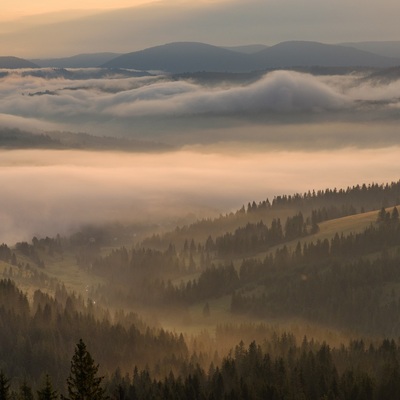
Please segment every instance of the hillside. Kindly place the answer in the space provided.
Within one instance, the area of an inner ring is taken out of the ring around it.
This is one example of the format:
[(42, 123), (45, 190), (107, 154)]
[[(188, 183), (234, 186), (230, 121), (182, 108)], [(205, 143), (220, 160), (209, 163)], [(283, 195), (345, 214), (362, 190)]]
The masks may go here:
[(108, 52), (103, 53), (81, 54), (73, 56), (61, 58), (39, 59), (33, 59), (30, 61), (41, 67), (64, 68), (91, 68), (98, 67), (103, 64), (119, 56), (120, 54)]
[(254, 63), (258, 63), (259, 68), (282, 68), (298, 66), (349, 67), (357, 67), (361, 66), (376, 67), (388, 67), (400, 64), (400, 59), (381, 56), (365, 51), (350, 47), (335, 45), (330, 45), (316, 42), (298, 41), (287, 41), (268, 48), (254, 55), (255, 59)]
[(245, 71), (251, 69), (247, 55), (241, 53), (202, 43), (188, 42), (176, 42), (150, 48), (120, 56), (104, 64), (103, 67), (110, 68), (128, 68), (142, 70), (158, 70), (177, 73), (203, 71), (211, 71), (220, 72), (231, 71), (236, 72)]
[[(138, 243), (137, 227), (119, 225), (83, 227), (68, 237), (33, 237), (32, 241), (0, 246), (0, 322), (11, 329), (1, 332), (15, 358), (3, 348), (1, 355), (7, 373), (19, 379), (20, 373), (27, 374), (29, 384), (37, 384), (44, 367), (54, 371), (53, 379), (60, 391), (65, 390), (63, 380), (68, 371), (68, 355), (77, 339), (85, 337), (102, 365), (102, 373), (115, 383), (135, 365), (165, 382), (172, 382), (175, 376), (198, 373), (204, 381), (218, 371), (245, 357), (261, 357), (262, 349), (256, 350), (254, 340), (261, 341), (269, 357), (288, 353), (288, 369), (296, 354), (311, 357), (312, 351), (332, 351), (339, 370), (354, 364), (370, 372), (369, 362), (376, 363), (377, 357), (400, 355), (396, 345), (383, 338), (400, 336), (400, 220), (398, 208), (400, 193), (400, 181), (382, 185), (358, 185), (345, 190), (329, 189), (324, 191), (278, 196), (271, 201), (250, 202), (236, 212), (203, 224), (202, 228), (209, 232), (217, 228), (224, 233), (202, 240), (186, 235), (197, 227), (176, 227), (165, 247), (161, 237), (153, 236)], [(133, 381), (129, 377), (124, 387), (140, 388), (144, 377), (135, 370)], [(361, 338), (358, 342), (351, 342), (347, 351), (342, 343), (348, 338)], [(235, 219), (237, 224), (228, 228), (225, 221)], [(319, 347), (316, 337), (321, 337), (325, 347)], [(352, 361), (344, 361), (350, 352)], [(248, 354), (244, 343), (250, 343)], [(146, 378), (147, 391), (151, 382)], [(201, 368), (211, 371), (207, 374)]]
[(10, 69), (31, 68), (38, 68), (38, 65), (37, 65), (32, 62), (25, 60), (21, 58), (10, 56), (0, 56), (0, 69)]
[(354, 42), (342, 43), (341, 45), (348, 47), (352, 47), (360, 50), (365, 51), (387, 57), (400, 58), (400, 41), (367, 41), (365, 42)]
[[(0, 259), (11, 265), (2, 267), (23, 287), (27, 287), (26, 271), (37, 274), (34, 286), (41, 288), (47, 278), (46, 290), (54, 290), (54, 285), (65, 283), (68, 288), (104, 304), (136, 310), (155, 310), (162, 305), (166, 308), (180, 306), (195, 322), (205, 302), (219, 309), (219, 318), (232, 317), (232, 311), (247, 314), (252, 318), (267, 318), (265, 313), (250, 311), (251, 304), (245, 298), (255, 296), (254, 301), (277, 291), (285, 278), (285, 285), (296, 285), (300, 276), (316, 276), (331, 270), (332, 265), (352, 265), (358, 262), (381, 262), (380, 255), (384, 251), (397, 261), (400, 230), (393, 205), (398, 204), (400, 182), (389, 185), (364, 185), (337, 191), (332, 190), (293, 196), (277, 196), (269, 206), (269, 201), (249, 203), (247, 208), (210, 221), (202, 221), (186, 227), (177, 227), (173, 232), (149, 237), (132, 245), (134, 229), (121, 226), (87, 227), (66, 238), (33, 238), (32, 243), (20, 243), (12, 250), (5, 248), (0, 254)], [(392, 203), (383, 213), (373, 206), (383, 202)], [(232, 302), (239, 293), (244, 304), (232, 307)], [(294, 317), (293, 305), (288, 305), (285, 311), (289, 317)], [(342, 328), (347, 324), (339, 316), (334, 324)], [(362, 320), (353, 328), (365, 330), (366, 320)], [(273, 297), (268, 300), (273, 310), (278, 305)], [(279, 313), (273, 312), (267, 316), (275, 319)], [(386, 332), (390, 324), (386, 321), (382, 328)], [(356, 208), (374, 210), (358, 213)], [(299, 314), (308, 319), (308, 313), (303, 310)], [(170, 324), (163, 315), (159, 315), (165, 324)], [(312, 321), (318, 323), (325, 322), (319, 317)], [(387, 296), (383, 285), (381, 296)], [(205, 234), (196, 235), (198, 229)], [(380, 332), (377, 326), (372, 329)]]

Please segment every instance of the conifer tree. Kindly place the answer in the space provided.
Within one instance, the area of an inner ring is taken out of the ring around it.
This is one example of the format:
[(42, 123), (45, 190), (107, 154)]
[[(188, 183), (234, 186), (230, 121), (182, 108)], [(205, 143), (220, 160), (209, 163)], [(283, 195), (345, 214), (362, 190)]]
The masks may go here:
[(43, 387), (39, 390), (37, 392), (38, 396), (38, 400), (57, 400), (58, 396), (57, 391), (53, 390), (53, 388), (50, 380), (49, 375), (46, 374), (45, 381)]
[(101, 387), (101, 383), (104, 377), (97, 377), (99, 365), (96, 365), (92, 357), (86, 348), (86, 345), (81, 338), (79, 342), (76, 346), (75, 352), (72, 358), (71, 365), (70, 374), (67, 381), (69, 400), (99, 400), (108, 399), (105, 395), (105, 390)]
[(19, 399), (22, 400), (34, 400), (34, 398), (31, 387), (29, 387), (25, 380), (20, 387), (20, 394)]
[(9, 380), (1, 370), (0, 373), (0, 400), (8, 400), (10, 397), (10, 387)]

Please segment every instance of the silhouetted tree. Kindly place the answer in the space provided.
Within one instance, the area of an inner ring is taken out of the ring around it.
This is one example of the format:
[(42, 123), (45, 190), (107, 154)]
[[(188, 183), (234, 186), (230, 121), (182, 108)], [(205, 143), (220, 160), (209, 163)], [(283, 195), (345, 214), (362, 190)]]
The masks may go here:
[(10, 390), (9, 392), (10, 387), (9, 380), (1, 370), (0, 375), (0, 400), (8, 400), (10, 397)]
[(99, 365), (95, 364), (93, 359), (89, 352), (87, 351), (86, 346), (81, 338), (79, 342), (76, 346), (75, 352), (72, 358), (71, 365), (70, 374), (67, 380), (69, 400), (99, 400), (108, 399), (105, 395), (105, 390), (100, 386), (103, 379), (103, 377), (97, 377)]
[(50, 379), (48, 375), (46, 375), (45, 380), (43, 387), (39, 390), (37, 392), (38, 396), (38, 400), (57, 400), (58, 396), (57, 391), (53, 390), (53, 388)]

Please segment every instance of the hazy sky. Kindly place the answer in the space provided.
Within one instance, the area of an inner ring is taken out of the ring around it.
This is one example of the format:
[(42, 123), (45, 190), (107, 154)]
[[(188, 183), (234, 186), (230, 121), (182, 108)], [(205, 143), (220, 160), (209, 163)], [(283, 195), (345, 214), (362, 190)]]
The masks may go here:
[[(2, 55), (14, 55), (27, 58), (74, 55), (78, 53), (104, 51), (127, 52), (174, 41), (198, 41), (218, 45), (252, 44), (257, 43), (270, 45), (287, 40), (312, 40), (329, 43), (376, 40), (399, 40), (398, 16), (400, 12), (400, 2), (393, 0), (383, 0), (379, 2), (367, 2), (363, 0), (343, 0), (331, 1), (309, 0), (239, 0), (190, 1), (184, 0), (160, 1), (138, 6), (139, 2), (147, 0), (94, 1), (81, 1), (75, 0), (67, 2), (14, 0), (6, 0), (1, 4), (0, 47)], [(52, 13), (48, 15), (32, 16), (38, 13)], [(121, 11), (116, 7), (131, 7)], [(15, 20), (18, 15), (25, 17)]]
[(28, 0), (6, 0), (2, 2), (2, 14), (1, 12), (0, 20), (9, 20), (32, 15), (58, 12), (68, 10), (96, 10), (113, 9), (127, 7), (131, 7), (147, 3), (154, 2), (153, 0), (87, 0), (83, 1), (79, 0), (69, 0), (69, 2), (48, 0), (38, 0), (34, 1)]

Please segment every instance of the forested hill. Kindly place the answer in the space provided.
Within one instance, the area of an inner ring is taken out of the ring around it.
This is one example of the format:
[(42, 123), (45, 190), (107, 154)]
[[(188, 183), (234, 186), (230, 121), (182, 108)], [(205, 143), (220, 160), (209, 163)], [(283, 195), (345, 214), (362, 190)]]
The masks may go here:
[(261, 221), (265, 224), (270, 224), (273, 219), (279, 218), (283, 221), (297, 213), (301, 212), (306, 222), (310, 225), (324, 221), (374, 210), (378, 210), (382, 207), (394, 206), (400, 203), (400, 179), (399, 181), (385, 184), (379, 184), (375, 183), (358, 185), (344, 189), (330, 189), (276, 196), (272, 199), (266, 199), (257, 202), (253, 200), (239, 209), (214, 219), (202, 219), (190, 225), (178, 227), (172, 232), (154, 236), (144, 241), (144, 246), (160, 248), (166, 248), (171, 243), (183, 245), (185, 240), (192, 239), (199, 241), (206, 241), (209, 236), (214, 237), (223, 235), (227, 232), (232, 232), (248, 223), (257, 223)]
[[(400, 181), (386, 185), (364, 185), (341, 190), (328, 190), (275, 198), (270, 201), (252, 202), (236, 212), (213, 220), (199, 222), (161, 237), (154, 236), (141, 242), (123, 246), (118, 243), (118, 229), (114, 227), (86, 227), (68, 237), (35, 237), (29, 242), (19, 242), (14, 246), (0, 245), (0, 333), (2, 345), (0, 351), (0, 391), (4, 376), (9, 377), (16, 399), (23, 387), (39, 388), (47, 372), (58, 393), (66, 393), (66, 379), (74, 344), (83, 338), (100, 364), (106, 390), (112, 399), (169, 398), (196, 398), (213, 399), (238, 398), (319, 399), (324, 397), (338, 399), (390, 399), (400, 394), (398, 362), (400, 352), (395, 338), (400, 337), (400, 221), (398, 207)], [(200, 226), (206, 235), (190, 236)], [(306, 332), (321, 339), (303, 338)], [(120, 227), (120, 231), (129, 236), (129, 228)], [(357, 339), (348, 344), (348, 337)]]

